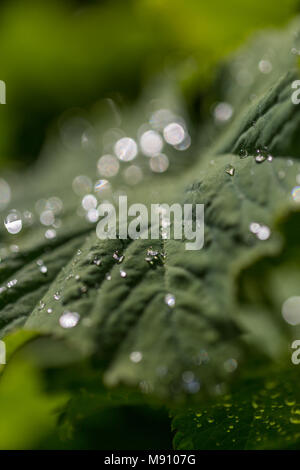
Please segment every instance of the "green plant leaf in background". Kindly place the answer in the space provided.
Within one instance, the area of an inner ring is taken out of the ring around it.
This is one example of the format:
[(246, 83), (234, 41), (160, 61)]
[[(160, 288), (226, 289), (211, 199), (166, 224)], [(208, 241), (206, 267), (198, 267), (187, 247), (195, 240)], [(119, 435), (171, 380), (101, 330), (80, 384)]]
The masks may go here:
[[(280, 277), (280, 267), (271, 274), (272, 260), (280, 260), (288, 271), (291, 257), (289, 244), (291, 230), (298, 225), (298, 199), (294, 198), (300, 166), (297, 159), (299, 120), (296, 107), (291, 102), (291, 83), (297, 76), (295, 54), (291, 54), (296, 26), (294, 22), (281, 37), (282, 54), (272, 60), (272, 71), (264, 81), (258, 64), (266, 52), (255, 43), (240, 55), (246, 61), (252, 56), (256, 67), (249, 85), (234, 82), (236, 107), (233, 120), (224, 131), (210, 123), (197, 131), (190, 122), (190, 133), (196, 136), (191, 147), (181, 153), (166, 146), (171, 168), (166, 174), (151, 176), (141, 155), (134, 162), (144, 170), (144, 180), (133, 188), (122, 178), (127, 165), (122, 162), (120, 175), (110, 182), (114, 191), (97, 194), (100, 201), (125, 190), (131, 202), (205, 203), (205, 248), (193, 253), (185, 250), (185, 240), (99, 240), (80, 207), (83, 194), (77, 198), (71, 191), (75, 176), (84, 175), (94, 181), (99, 154), (98, 136), (115, 127), (106, 116), (92, 126), (84, 116), (84, 129), (75, 132), (78, 119), (62, 122), (60, 138), (51, 140), (45, 150), (44, 159), (15, 187), (12, 178), (13, 198), (11, 204), (22, 212), (52, 206), (55, 213), (54, 236), (49, 238), (39, 219), (13, 237), (3, 229), (1, 255), (0, 338), (20, 327), (47, 337), (30, 342), (32, 354), (42, 371), (59, 377), (59, 390), (70, 389), (66, 374), (64, 385), (63, 371), (92, 357), (92, 377), (100, 387), (118, 386), (145, 393), (145, 402), (151, 397), (161, 403), (172, 400), (208, 400), (213, 420), (232, 419), (218, 412), (225, 398), (217, 398), (220, 391), (229, 389), (241, 369), (243, 393), (232, 391), (237, 407), (245, 406), (245, 416), (234, 413), (247, 429), (256, 411), (251, 401), (264, 390), (263, 379), (246, 377), (253, 345), (262, 376), (273, 364), (275, 376), (279, 370), (282, 377), (289, 377), (289, 348), (293, 336), (298, 334), (300, 328), (287, 326), (279, 311), (286, 295), (296, 295), (288, 289), (278, 289), (277, 299), (271, 291)], [(202, 435), (193, 419), (195, 414), (180, 410), (173, 425), (181, 431), (174, 441), (178, 448), (202, 446)], [(153, 85), (151, 98), (161, 107), (171, 108), (188, 121), (177, 86), (160, 78), (160, 91)], [(142, 123), (149, 119), (149, 91), (133, 110), (125, 112), (122, 124), (125, 134), (136, 136)], [(73, 418), (78, 421), (77, 408), (84, 412), (77, 388), (86, 388), (91, 393), (84, 366), (68, 409), (76, 411), (63, 420), (65, 428), (74, 429)], [(268, 418), (263, 425), (272, 427), (270, 420), (281, 428), (294, 424), (291, 445), (297, 446), (297, 407), (293, 412), (295, 423), (291, 423), (286, 408), (272, 419), (272, 405), (264, 403)], [(244, 433), (237, 442), (236, 447), (271, 446), (266, 438), (252, 440)], [(150, 246), (162, 253), (162, 262), (153, 267), (145, 259)], [(205, 446), (230, 445), (227, 440), (211, 434)], [(261, 278), (256, 278), (262, 262), (269, 280), (260, 291)], [(76, 319), (72, 328), (64, 328), (64, 318), (67, 311)], [(237, 58), (224, 69), (224, 80), (228, 80)], [(273, 34), (265, 36), (265, 47), (268, 52), (273, 39)], [(214, 140), (212, 145), (202, 146), (204, 133)], [(257, 96), (251, 96), (253, 81), (257, 83)], [(273, 445), (290, 446), (283, 438)], [(252, 287), (264, 297), (250, 295)], [(232, 91), (231, 87), (223, 99), (229, 101)], [(173, 296), (173, 304), (165, 302), (168, 294)], [(122, 263), (116, 262), (116, 256), (124, 256)], [(110, 139), (108, 149), (112, 151), (114, 140)], [(97, 393), (93, 406), (97, 409)], [(30, 194), (23, 196), (30, 186)], [(270, 304), (269, 297), (277, 300)]]
[(90, 3), (32, 0), (25, 2), (20, 1), (4, 2), (1, 6), (0, 37), (1, 47), (1, 79), (7, 83), (7, 106), (0, 107), (0, 119), (2, 134), (0, 145), (0, 161), (9, 164), (12, 160), (21, 165), (32, 160), (38, 153), (44, 140), (48, 127), (59, 114), (69, 107), (85, 106), (107, 94), (122, 92), (129, 98), (135, 97), (147, 81), (167, 64), (175, 65), (185, 59), (180, 79), (187, 94), (190, 98), (206, 89), (212, 77), (212, 73), (219, 61), (240, 44), (256, 29), (283, 24), (296, 12), (298, 4), (296, 0), (287, 0), (283, 3), (274, 1), (228, 0), (225, 5), (221, 0), (206, 1), (190, 0), (184, 2), (167, 0), (161, 1), (136, 0)]

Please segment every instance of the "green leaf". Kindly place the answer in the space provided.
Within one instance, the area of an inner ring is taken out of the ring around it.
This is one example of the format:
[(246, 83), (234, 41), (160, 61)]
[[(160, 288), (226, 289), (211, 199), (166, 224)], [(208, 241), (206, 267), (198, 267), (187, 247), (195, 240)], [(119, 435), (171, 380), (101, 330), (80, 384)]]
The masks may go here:
[(24, 358), (18, 357), (11, 360), (2, 373), (0, 377), (0, 412), (1, 416), (0, 427), (0, 449), (4, 450), (17, 449), (28, 449), (37, 448), (42, 440), (48, 436), (54, 431), (57, 421), (59, 415), (58, 410), (65, 405), (67, 398), (66, 393), (60, 393), (50, 394), (45, 392), (43, 380), (40, 371), (29, 361)]
[[(126, 191), (130, 203), (196, 203), (205, 205), (205, 244), (202, 250), (192, 252), (185, 249), (186, 240), (98, 240), (93, 226), (82, 216), (81, 198), (72, 192), (72, 182), (77, 175), (87, 175), (93, 182), (97, 178), (98, 138), (119, 125), (114, 113), (104, 110), (100, 119), (91, 113), (90, 120), (94, 125), (85, 125), (89, 141), (82, 144), (81, 134), (69, 135), (63, 122), (62, 137), (52, 141), (39, 165), (28, 173), (11, 179), (13, 198), (11, 207), (35, 212), (35, 222), (14, 236), (1, 229), (0, 266), (0, 337), (13, 352), (26, 343), (20, 354), (31, 354), (31, 366), (14, 365), (14, 355), (8, 357), (9, 365), (1, 368), (0, 394), (6, 401), (13, 387), (12, 402), (17, 402), (26, 377), (25, 411), (9, 406), (3, 413), (3, 424), (12, 416), (13, 426), (23, 426), (24, 441), (15, 442), (12, 429), (6, 434), (0, 428), (0, 447), (97, 447), (97, 442), (89, 443), (80, 428), (86, 429), (89, 437), (96, 428), (102, 432), (111, 414), (124, 426), (130, 412), (148, 420), (144, 404), (172, 403), (173, 429), (178, 431), (174, 440), (176, 449), (239, 448), (295, 448), (299, 445), (298, 392), (292, 390), (297, 371), (289, 368), (291, 339), (299, 337), (300, 329), (286, 324), (281, 316), (281, 306), (288, 297), (297, 295), (300, 278), (297, 227), (299, 223), (299, 205), (292, 196), (300, 170), (297, 108), (291, 102), (291, 83), (297, 77), (294, 54), (290, 54), (293, 25), (281, 35), (273, 34), (255, 40), (252, 48), (242, 51), (222, 71), (225, 81), (233, 80), (222, 99), (234, 105), (234, 120), (223, 130), (210, 122), (198, 132), (190, 123), (175, 81), (158, 79), (134, 108), (124, 112), (124, 133), (134, 136), (148, 117), (149, 99), (159, 96), (160, 107), (168, 108), (185, 118), (193, 139), (192, 147), (183, 152), (166, 147), (171, 169), (165, 174), (152, 176), (146, 158), (139, 157), (134, 161), (144, 172), (143, 182), (131, 188), (123, 177), (126, 164), (122, 161), (120, 175), (111, 179), (112, 191), (99, 195), (99, 201), (115, 198), (119, 191)], [(57, 399), (50, 400), (45, 391), (46, 384), (55, 391), (67, 390), (72, 398), (61, 414), (59, 422), (60, 436), (56, 433), (51, 443), (40, 442), (34, 430), (41, 426), (42, 438), (52, 435), (55, 421), (52, 411)], [(37, 208), (54, 195), (62, 200), (63, 208), (56, 216), (54, 239), (45, 238), (46, 227), (40, 224)], [(264, 78), (257, 67), (259, 59), (274, 41), (280, 41), (282, 50), (272, 61), (272, 73)], [(254, 70), (250, 86), (235, 83), (233, 71), (242, 60), (244, 68)], [(79, 321), (74, 328), (62, 328), (61, 317), (67, 312), (75, 312)], [(152, 266), (145, 260), (149, 247), (161, 253), (160, 261)], [(252, 222), (265, 226), (266, 239), (260, 239), (250, 228)], [(173, 403), (184, 399), (192, 409), (173, 409)], [(165, 413), (158, 410), (156, 426), (165, 425)], [(38, 416), (37, 420), (27, 425), (29, 409)], [(176, 298), (173, 308), (165, 302), (168, 293)], [(119, 264), (114, 257), (116, 253), (125, 259)], [(91, 365), (87, 374), (84, 360)], [(140, 422), (133, 431), (139, 433)]]
[[(144, 391), (167, 397), (197, 392), (210, 393), (221, 382), (233, 376), (224, 369), (224, 362), (233, 358), (241, 365), (245, 362), (248, 343), (255, 340), (263, 355), (279, 357), (291, 336), (290, 330), (282, 330), (283, 319), (279, 318), (270, 326), (280, 338), (271, 352), (266, 349), (264, 339), (256, 336), (257, 316), (248, 315), (248, 323), (239, 313), (235, 284), (240, 272), (263, 257), (278, 257), (284, 248), (284, 241), (277, 226), (282, 215), (297, 208), (291, 197), (291, 191), (296, 184), (295, 177), (300, 171), (298, 162), (284, 156), (296, 155), (298, 116), (289, 98), (291, 80), (294, 72), (280, 79), (276, 71), (274, 86), (269, 90), (269, 78), (256, 102), (246, 106), (228, 129), (210, 150), (202, 154), (193, 146), (179, 157), (177, 151), (169, 149), (171, 168), (169, 176), (159, 175), (155, 178), (146, 172), (146, 162), (139, 161), (145, 172), (144, 182), (135, 188), (126, 187), (130, 202), (205, 203), (205, 248), (193, 253), (185, 249), (185, 240), (116, 240), (102, 241), (97, 238), (94, 228), (76, 213), (80, 200), (71, 194), (72, 179), (79, 174), (86, 174), (95, 179), (98, 154), (94, 147), (93, 133), (87, 147), (79, 147), (79, 136), (60, 143), (52, 144), (56, 152), (42, 163), (33, 176), (24, 175), (25, 185), (30, 184), (31, 193), (27, 200), (23, 198), (24, 186), (17, 187), (14, 203), (19, 208), (32, 210), (36, 201), (56, 195), (64, 201), (64, 212), (60, 215), (62, 223), (54, 240), (45, 239), (45, 229), (37, 222), (15, 239), (20, 251), (6, 256), (0, 266), (0, 281), (8, 286), (0, 297), (1, 313), (0, 320), (1, 338), (19, 326), (61, 339), (74, 350), (73, 360), (92, 355), (101, 363), (106, 384), (138, 386)], [(129, 134), (136, 132), (148, 102), (149, 91), (136, 109), (126, 114), (125, 129)], [(161, 102), (186, 114), (177, 97), (176, 86), (163, 83)], [(150, 246), (165, 254), (165, 260), (154, 269), (144, 260)], [(260, 241), (248, 228), (253, 221), (270, 228), (271, 237)], [(62, 328), (60, 318), (67, 310), (81, 316), (76, 328)], [(258, 164), (255, 153), (258, 148), (263, 155), (272, 150), (274, 158)], [(164, 302), (167, 294), (175, 295), (176, 306), (172, 309)], [(98, 131), (103, 132), (112, 126), (113, 118), (107, 118), (105, 124), (99, 125)], [(191, 385), (181, 378), (186, 370), (194, 375)], [(112, 183), (115, 191), (124, 187), (124, 180), (116, 179)], [(116, 251), (125, 257), (122, 264), (117, 264), (113, 256)], [(142, 361), (131, 361), (131, 352), (141, 352)], [(262, 315), (258, 324), (270, 325), (270, 317)], [(11, 245), (13, 237), (3, 233), (3, 241)], [(247, 159), (238, 155), (240, 148), (247, 152)], [(183, 156), (192, 162), (184, 168), (182, 161)], [(40, 268), (41, 260), (48, 270), (43, 273)], [(126, 277), (120, 276), (120, 269), (126, 272)], [(237, 95), (245, 91), (237, 88)]]
[(218, 397), (204, 405), (193, 409), (173, 410), (172, 430), (177, 432), (174, 438), (174, 449), (179, 450), (188, 449), (192, 450), (233, 449), (246, 450), (255, 449), (297, 449), (299, 445), (300, 431), (300, 399), (299, 390), (295, 385), (298, 378), (295, 366), (286, 367), (279, 372), (278, 368), (269, 370), (267, 374), (260, 369), (257, 363), (257, 368), (247, 372), (247, 377), (240, 379), (230, 392)]
[[(206, 248), (197, 252), (186, 251), (184, 241), (172, 240), (157, 241), (139, 240), (124, 244), (121, 240), (100, 241), (93, 233), (81, 244), (82, 236), (53, 250), (42, 259), (48, 269), (47, 276), (41, 273), (35, 259), (14, 273), (18, 283), (3, 293), (2, 316), (6, 330), (25, 318), (18, 313), (24, 306), (24, 298), (30, 300), (34, 294), (34, 304), (24, 328), (64, 338), (78, 351), (84, 354), (96, 353), (105, 363), (107, 384), (122, 383), (133, 385), (140, 384), (147, 391), (154, 389), (158, 393), (182, 391), (181, 374), (186, 370), (193, 370), (203, 389), (212, 387), (227, 375), (222, 363), (231, 357), (240, 358), (241, 329), (235, 316), (234, 281), (240, 269), (264, 254), (274, 255), (280, 252), (282, 240), (273, 228), (276, 216), (291, 206), (290, 193), (293, 186), (295, 168), (284, 159), (258, 164), (252, 156), (245, 159), (229, 155), (219, 157), (186, 192), (185, 202), (205, 203)], [(265, 224), (273, 229), (269, 240), (260, 241), (249, 231), (249, 224), (254, 221)], [(162, 266), (151, 268), (145, 259), (149, 246), (165, 252), (166, 257)], [(64, 311), (79, 312), (81, 320), (75, 328), (63, 329), (58, 321)], [(166, 293), (175, 294), (176, 306), (172, 310), (165, 302)], [(131, 362), (130, 354), (134, 351), (140, 351), (144, 357), (140, 363)], [(199, 366), (204, 350), (210, 358), (209, 367)], [(117, 251), (126, 257), (121, 265), (115, 262), (113, 255)], [(286, 176), (283, 183), (278, 185), (278, 174), (284, 170)], [(233, 177), (226, 172), (229, 163), (236, 169)], [(66, 260), (75, 249), (79, 250), (66, 266)], [(38, 296), (40, 283), (47, 293)], [(127, 273), (126, 279), (120, 276), (120, 268)], [(100, 267), (93, 261), (101, 259)], [(264, 191), (266, 184), (269, 188), (268, 194)], [(111, 280), (105, 278), (109, 271)]]

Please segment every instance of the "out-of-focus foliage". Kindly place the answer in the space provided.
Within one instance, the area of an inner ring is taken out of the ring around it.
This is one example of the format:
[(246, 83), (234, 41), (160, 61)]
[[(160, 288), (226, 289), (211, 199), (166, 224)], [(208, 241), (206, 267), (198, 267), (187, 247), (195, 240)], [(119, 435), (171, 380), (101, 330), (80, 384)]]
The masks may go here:
[(189, 0), (183, 2), (179, 0), (123, 0), (92, 2), (30, 0), (26, 2), (19, 0), (2, 3), (0, 10), (1, 78), (7, 82), (7, 105), (0, 107), (0, 163), (11, 164), (14, 159), (23, 165), (35, 158), (44, 140), (49, 125), (65, 108), (89, 105), (106, 94), (110, 95), (121, 92), (127, 99), (135, 97), (146, 81), (159, 70), (181, 64), (181, 81), (187, 96), (191, 98), (200, 95), (213, 76), (212, 71), (217, 62), (256, 29), (280, 24), (288, 19), (296, 10), (298, 1), (294, 0), (278, 1), (229, 0), (225, 2), (218, 0), (207, 1)]

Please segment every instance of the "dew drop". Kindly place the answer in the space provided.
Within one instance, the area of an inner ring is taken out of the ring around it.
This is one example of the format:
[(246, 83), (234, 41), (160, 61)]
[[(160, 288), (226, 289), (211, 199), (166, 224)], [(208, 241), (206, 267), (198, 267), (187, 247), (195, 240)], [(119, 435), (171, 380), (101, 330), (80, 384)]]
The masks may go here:
[(121, 264), (122, 263), (124, 259), (124, 255), (120, 255), (118, 251), (115, 251), (113, 255), (113, 259), (116, 261), (117, 261), (118, 264)]
[(86, 216), (87, 220), (92, 223), (96, 223), (98, 221), (99, 217), (99, 213), (97, 209), (96, 208), (92, 208), (87, 211)]
[(259, 153), (259, 154), (255, 156), (255, 159), (256, 163), (260, 163), (264, 162), (267, 158), (267, 156), (261, 153)]
[(151, 246), (148, 250), (147, 248), (147, 256), (145, 257), (145, 261), (152, 267), (156, 265), (162, 265), (165, 257), (164, 254), (156, 250), (153, 250)]
[(92, 183), (90, 179), (86, 176), (82, 175), (78, 175), (73, 181), (72, 186), (74, 192), (79, 196), (83, 196), (91, 191), (92, 187)]
[(93, 262), (96, 266), (100, 266), (102, 264), (102, 260), (100, 258), (96, 257), (95, 257), (93, 261)]
[(126, 183), (133, 186), (141, 182), (143, 178), (143, 173), (140, 167), (136, 165), (130, 165), (123, 173)]
[(260, 228), (260, 224), (255, 222), (252, 222), (249, 227), (251, 232), (255, 234), (257, 234)]
[(18, 282), (17, 279), (14, 279), (10, 281), (7, 283), (7, 288), (9, 288), (9, 289), (15, 286), (17, 283)]
[(184, 140), (185, 136), (185, 131), (183, 127), (183, 126), (176, 122), (174, 122), (169, 124), (164, 128), (163, 133), (165, 141), (171, 145), (176, 146), (174, 145), (179, 145)]
[(145, 132), (141, 135), (140, 142), (141, 149), (144, 154), (145, 155), (149, 157), (156, 155), (160, 153), (163, 147), (163, 142), (162, 138), (158, 132), (151, 130), (149, 130)]
[(233, 114), (233, 107), (228, 103), (224, 102), (220, 102), (215, 106), (213, 114), (214, 114), (214, 118), (216, 123), (224, 123), (230, 120)]
[(60, 322), (61, 327), (66, 328), (71, 328), (75, 327), (78, 323), (80, 318), (80, 315), (76, 312), (72, 312), (66, 311), (68, 312), (64, 312), (59, 319), (59, 324)]
[(168, 169), (169, 165), (169, 161), (168, 157), (164, 154), (160, 154), (151, 158), (149, 163), (150, 167), (151, 170), (155, 173), (162, 173), (166, 171)]
[(118, 173), (120, 165), (116, 157), (111, 155), (103, 155), (98, 161), (97, 167), (100, 175), (106, 177), (112, 177), (116, 175)]
[(258, 67), (261, 73), (265, 74), (269, 74), (271, 72), (273, 67), (272, 66), (271, 62), (268, 60), (261, 60), (258, 65)]
[(282, 306), (282, 315), (285, 321), (289, 324), (294, 326), (300, 324), (300, 297), (298, 296), (292, 296), (294, 297), (290, 297), (286, 300), (285, 301)]
[(262, 225), (256, 222), (252, 222), (249, 227), (251, 232), (256, 235), (257, 238), (262, 241), (269, 239), (270, 235), (271, 235), (271, 231), (269, 227), (265, 225)]
[(84, 196), (81, 202), (83, 208), (87, 211), (91, 209), (95, 209), (97, 206), (97, 200), (95, 196), (91, 194), (88, 194)]
[(57, 293), (56, 291), (53, 297), (54, 297), (54, 300), (59, 301), (61, 299), (61, 295), (60, 292), (57, 291)]
[(159, 109), (154, 112), (151, 117), (149, 122), (151, 126), (155, 129), (159, 130), (163, 130), (164, 127), (174, 119), (174, 116), (171, 110), (167, 109)]
[(191, 136), (186, 132), (184, 139), (180, 144), (174, 146), (175, 149), (179, 151), (184, 151), (188, 149), (190, 147), (191, 143)]
[(143, 357), (142, 353), (139, 351), (134, 351), (132, 352), (131, 352), (129, 357), (132, 362), (137, 363), (141, 361)]
[(49, 226), (53, 224), (55, 220), (54, 212), (51, 210), (44, 210), (40, 215), (40, 221), (42, 225)]
[(121, 161), (125, 161), (125, 162), (133, 160), (136, 156), (138, 151), (136, 142), (132, 138), (126, 137), (119, 139), (116, 143), (114, 149), (116, 155)]
[(45, 238), (51, 240), (55, 239), (57, 234), (56, 235), (56, 230), (52, 229), (47, 229), (49, 230), (46, 230), (45, 234)]

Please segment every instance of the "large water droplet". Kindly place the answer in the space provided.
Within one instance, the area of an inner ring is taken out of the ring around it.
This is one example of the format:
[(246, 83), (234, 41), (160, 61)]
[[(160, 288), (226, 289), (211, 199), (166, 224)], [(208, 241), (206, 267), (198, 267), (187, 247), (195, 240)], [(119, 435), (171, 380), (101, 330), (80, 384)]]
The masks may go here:
[(68, 312), (64, 312), (59, 319), (59, 321), (60, 325), (64, 328), (71, 328), (75, 327), (78, 323), (80, 318), (80, 315), (76, 312), (72, 312), (66, 311)]

